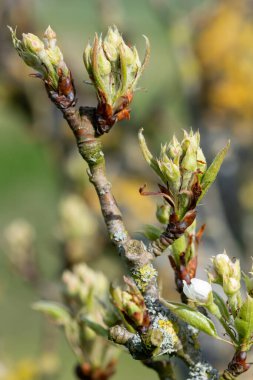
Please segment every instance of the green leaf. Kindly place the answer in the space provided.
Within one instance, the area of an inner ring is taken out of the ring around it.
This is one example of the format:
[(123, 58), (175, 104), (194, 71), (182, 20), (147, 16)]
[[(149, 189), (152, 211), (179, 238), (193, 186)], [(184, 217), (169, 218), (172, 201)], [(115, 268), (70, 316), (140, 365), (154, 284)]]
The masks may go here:
[(215, 180), (222, 164), (223, 160), (224, 160), (230, 146), (230, 141), (228, 141), (227, 145), (219, 152), (203, 176), (201, 181), (202, 193), (198, 200), (198, 204), (203, 197), (205, 195), (209, 188)]
[(218, 307), (221, 314), (224, 319), (229, 322), (230, 318), (230, 315), (226, 305), (224, 301), (220, 296), (220, 295), (213, 291), (213, 296), (214, 302)]
[(215, 326), (211, 320), (201, 313), (190, 307), (186, 305), (178, 303), (163, 301), (165, 300), (161, 300), (164, 305), (185, 322), (203, 332), (211, 336), (218, 337)]
[(239, 339), (241, 344), (249, 345), (248, 350), (252, 344), (248, 343), (252, 340), (253, 330), (253, 298), (248, 295), (247, 298), (240, 309), (239, 313), (235, 319), (235, 326), (237, 331), (239, 335)]
[(98, 335), (103, 337), (108, 338), (108, 330), (99, 324), (90, 320), (90, 319), (83, 315), (82, 314), (80, 318), (82, 322), (83, 322), (92, 330)]
[(147, 225), (144, 226), (144, 231), (141, 232), (141, 234), (145, 236), (147, 238), (152, 241), (154, 241), (159, 238), (163, 231), (159, 228), (155, 226), (147, 224)]
[(149, 165), (158, 175), (165, 183), (167, 182), (166, 178), (163, 175), (160, 169), (156, 159), (154, 158), (152, 154), (149, 150), (142, 132), (143, 132), (143, 129), (140, 129), (138, 135), (139, 142), (144, 158)]
[(43, 313), (55, 322), (56, 324), (61, 325), (67, 325), (71, 318), (68, 309), (66, 308), (62, 305), (54, 302), (46, 301), (40, 301), (35, 303), (32, 306), (34, 310), (39, 311)]

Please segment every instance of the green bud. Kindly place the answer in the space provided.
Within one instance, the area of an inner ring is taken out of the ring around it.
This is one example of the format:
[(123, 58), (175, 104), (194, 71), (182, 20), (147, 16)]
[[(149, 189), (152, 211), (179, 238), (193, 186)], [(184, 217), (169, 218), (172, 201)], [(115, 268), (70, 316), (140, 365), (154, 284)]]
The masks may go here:
[(124, 309), (123, 308), (123, 304), (122, 295), (123, 291), (118, 287), (114, 287), (112, 284), (110, 288), (110, 292), (112, 299), (112, 300), (115, 306), (120, 310)]
[(238, 259), (234, 260), (230, 260), (230, 259), (224, 250), (224, 254), (219, 254), (212, 258), (213, 267), (210, 272), (209, 279), (214, 282), (221, 284), (225, 293), (230, 297), (237, 293), (240, 289), (241, 285), (240, 281), (241, 279), (241, 274), (240, 263)]
[(189, 135), (186, 131), (185, 136), (183, 141), (182, 142), (183, 158), (181, 162), (181, 166), (183, 170), (189, 171), (191, 172), (195, 172), (197, 168), (197, 152), (199, 147), (200, 137), (198, 132), (197, 131), (194, 135), (192, 131), (191, 131)]
[[(122, 39), (122, 42), (120, 46), (122, 56), (125, 61), (127, 65), (131, 66), (131, 65), (135, 64), (136, 56), (134, 54), (133, 50), (126, 45)], [(135, 66), (134, 67), (135, 69)]]
[(58, 46), (53, 47), (55, 48), (51, 48), (47, 50), (47, 56), (51, 64), (55, 66), (59, 66), (60, 64), (63, 60), (63, 56), (61, 51)]
[(165, 206), (165, 204), (163, 205), (158, 205), (157, 208), (156, 212), (156, 216), (159, 222), (163, 224), (168, 224), (169, 220), (171, 207), (167, 204)]
[(33, 53), (35, 54), (40, 52), (44, 50), (44, 45), (42, 41), (35, 35), (30, 33), (26, 34), (23, 33), (22, 36), (22, 41), (24, 49), (28, 50)]
[(118, 31), (119, 30), (115, 27), (109, 27), (107, 34), (105, 37), (103, 44), (103, 47), (106, 55), (110, 61), (115, 62), (119, 56), (119, 53), (118, 48), (121, 42), (122, 42), (122, 38)]
[(179, 220), (181, 220), (189, 210), (189, 206), (192, 207), (193, 199), (197, 203), (202, 191), (200, 181), (205, 171), (206, 167), (205, 158), (201, 149), (199, 146), (200, 140), (200, 136), (198, 132), (194, 133), (191, 131), (188, 133), (184, 130), (184, 138), (180, 144), (174, 135), (172, 139), (169, 143), (162, 145), (159, 157), (159, 159), (155, 159), (147, 147), (147, 146), (141, 130), (139, 133), (139, 141), (144, 157), (153, 170), (156, 172), (163, 182), (164, 187), (168, 189), (168, 192), (164, 191), (170, 198), (170, 204), (173, 204), (175, 214), (177, 214)]
[(127, 290), (122, 290), (118, 287), (111, 286), (110, 292), (112, 298), (113, 304), (117, 307), (124, 317), (126, 321), (131, 324), (132, 327), (136, 328), (143, 325), (147, 317), (146, 308), (143, 296), (133, 281), (128, 278), (124, 278), (127, 285)]
[(217, 275), (223, 277), (223, 275), (229, 275), (230, 267), (230, 260), (228, 256), (224, 250), (224, 253), (216, 255), (216, 256), (212, 258), (213, 267), (217, 273)]
[(113, 27), (109, 27), (108, 30), (107, 35), (105, 37), (104, 41), (112, 45), (116, 50), (122, 41), (122, 38), (116, 26), (114, 25)]
[(110, 74), (111, 70), (111, 65), (109, 61), (108, 61), (106, 57), (103, 49), (100, 42), (100, 44), (98, 52), (98, 61), (99, 71), (101, 76), (106, 76)]
[[(19, 40), (16, 35), (16, 31), (9, 27), (12, 36), (13, 44), (19, 55), (27, 65), (31, 67), (39, 73), (39, 76), (45, 83), (50, 96), (52, 91), (58, 93), (58, 88), (60, 76), (70, 77), (70, 73), (63, 59), (62, 52), (56, 44), (56, 35), (50, 26), (46, 30), (44, 36), (44, 43), (35, 35), (30, 33), (22, 35), (22, 40)], [(65, 94), (67, 103), (72, 103), (74, 99), (74, 88), (73, 90), (73, 94), (69, 91), (71, 94), (69, 98)], [(66, 103), (63, 106), (64, 109), (66, 107)]]
[(173, 135), (173, 137), (169, 144), (168, 143), (167, 150), (169, 157), (175, 161), (176, 161), (175, 163), (179, 164), (179, 159), (182, 154), (182, 149), (181, 145), (178, 141), (175, 135)]
[(126, 45), (122, 37), (115, 26), (109, 28), (104, 40), (96, 35), (92, 47), (89, 43), (83, 54), (84, 63), (90, 78), (96, 90), (99, 103), (98, 106), (98, 111), (100, 118), (106, 126), (112, 125), (117, 120), (129, 117), (129, 103), (131, 102), (137, 82), (149, 58), (149, 43), (146, 37), (146, 55), (141, 65), (136, 48), (131, 48)]
[(233, 277), (230, 277), (225, 275), (224, 277), (223, 275), (223, 289), (226, 295), (231, 296), (232, 296), (237, 293), (240, 289), (241, 286), (240, 281)]
[(161, 172), (163, 174), (164, 178), (166, 178), (169, 185), (170, 191), (174, 194), (178, 192), (181, 184), (181, 175), (179, 167), (170, 160), (167, 163), (159, 160), (157, 162)]
[(57, 42), (56, 38), (56, 34), (49, 25), (44, 34), (44, 43), (46, 48), (49, 48), (54, 49), (56, 46), (56, 42)]

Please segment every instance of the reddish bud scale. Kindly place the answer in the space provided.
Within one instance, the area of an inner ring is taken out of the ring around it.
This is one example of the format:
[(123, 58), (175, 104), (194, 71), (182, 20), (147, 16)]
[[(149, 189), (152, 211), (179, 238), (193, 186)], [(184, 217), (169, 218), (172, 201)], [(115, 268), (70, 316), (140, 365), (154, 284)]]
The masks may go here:
[(69, 76), (65, 76), (60, 68), (58, 71), (59, 79), (57, 91), (55, 91), (47, 81), (44, 81), (47, 92), (49, 97), (54, 104), (60, 109), (65, 109), (75, 105), (76, 101), (76, 93), (74, 83), (72, 77), (71, 72), (69, 72)]
[(114, 124), (118, 121), (125, 119), (130, 119), (130, 111), (129, 106), (131, 102), (133, 97), (132, 93), (128, 92), (122, 99), (121, 103), (119, 107), (115, 109), (111, 108), (113, 107), (107, 103), (103, 94), (100, 94), (102, 101), (99, 102), (97, 109), (97, 135), (99, 136), (105, 133), (108, 133)]
[(232, 374), (233, 376), (237, 376), (236, 377), (245, 372), (250, 368), (250, 364), (246, 363), (247, 356), (247, 352), (243, 351), (237, 351), (234, 356), (231, 362), (229, 363), (228, 368), (228, 372)]

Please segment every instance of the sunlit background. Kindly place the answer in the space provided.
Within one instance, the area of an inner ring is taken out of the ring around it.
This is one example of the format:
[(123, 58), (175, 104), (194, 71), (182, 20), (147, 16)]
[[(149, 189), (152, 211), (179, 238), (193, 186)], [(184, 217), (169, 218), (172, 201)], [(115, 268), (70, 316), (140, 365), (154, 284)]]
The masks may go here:
[[(226, 249), (229, 255), (241, 257), (244, 270), (250, 270), (253, 250), (253, 2), (245, 0), (71, 0), (0, 0), (0, 201), (1, 219), (0, 298), (0, 380), (74, 379), (73, 370), (76, 361), (61, 333), (31, 308), (31, 303), (42, 298), (58, 300), (61, 271), (83, 260), (94, 268), (99, 268), (111, 278), (120, 278), (122, 271), (116, 252), (108, 242), (94, 190), (87, 180), (85, 165), (78, 155), (73, 139), (59, 113), (48, 100), (40, 81), (29, 77), (30, 69), (25, 66), (14, 51), (6, 25), (17, 26), (17, 32), (32, 32), (41, 36), (49, 24), (55, 30), (66, 61), (72, 72), (78, 92), (79, 105), (96, 105), (93, 88), (83, 82), (88, 79), (82, 61), (83, 48), (96, 32), (104, 33), (109, 25), (116, 24), (128, 42), (136, 45), (144, 55), (144, 34), (149, 37), (151, 44), (151, 60), (144, 74), (132, 105), (131, 120), (117, 124), (110, 135), (102, 138), (106, 150), (110, 180), (130, 231), (137, 236), (146, 224), (155, 222), (156, 199), (139, 196), (138, 188), (146, 182), (150, 189), (155, 188), (156, 180), (141, 156), (137, 140), (138, 128), (143, 127), (150, 146), (158, 152), (160, 143), (169, 140), (174, 133), (181, 139), (183, 129), (200, 129), (203, 150), (209, 162), (228, 139), (232, 139), (230, 153), (223, 166), (216, 184), (199, 207), (198, 223), (208, 223), (200, 251), (199, 277), (206, 279), (204, 270), (210, 257)], [(114, 380), (152, 378), (156, 375), (123, 353)], [(232, 356), (232, 349), (209, 338), (204, 340), (205, 354), (217, 368), (224, 368)], [(166, 255), (159, 262), (164, 295), (176, 299), (172, 270)], [(241, 379), (252, 379), (252, 368)]]

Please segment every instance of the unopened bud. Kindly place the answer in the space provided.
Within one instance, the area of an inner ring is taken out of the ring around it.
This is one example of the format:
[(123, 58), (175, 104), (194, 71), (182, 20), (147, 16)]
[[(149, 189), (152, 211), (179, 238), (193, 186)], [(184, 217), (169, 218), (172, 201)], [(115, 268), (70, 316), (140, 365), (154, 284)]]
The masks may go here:
[(211, 286), (208, 282), (195, 278), (194, 277), (189, 285), (184, 280), (183, 283), (184, 283), (183, 290), (184, 293), (189, 299), (201, 304), (207, 304), (211, 302), (212, 300), (212, 288)]
[(224, 251), (224, 253), (216, 255), (216, 256), (212, 258), (212, 262), (215, 270), (216, 270), (217, 274), (221, 276), (229, 274), (230, 260), (227, 254)]
[(159, 222), (163, 224), (168, 224), (169, 220), (171, 207), (168, 205), (158, 205), (157, 207), (156, 216)]
[(223, 276), (223, 289), (226, 295), (231, 296), (232, 296), (237, 293), (240, 289), (241, 285), (239, 280), (233, 277), (225, 276)]
[[(222, 285), (225, 293), (229, 296), (231, 296), (235, 294), (239, 291), (241, 286), (240, 282), (241, 278), (241, 274), (240, 263), (238, 259), (232, 261), (225, 252), (223, 254), (219, 254), (212, 258), (213, 267), (212, 271), (216, 272), (218, 279), (214, 277), (214, 281)], [(212, 277), (209, 276), (209, 277), (212, 282)]]
[(106, 57), (104, 52), (101, 46), (99, 47), (98, 56), (98, 61), (99, 71), (101, 76), (106, 76), (110, 74), (111, 70), (111, 65), (107, 58)]
[(110, 27), (103, 41), (96, 34), (92, 47), (89, 43), (83, 54), (84, 63), (90, 78), (94, 85), (97, 95), (99, 103), (97, 108), (99, 133), (108, 132), (110, 128), (117, 120), (121, 120), (130, 116), (129, 111), (129, 105), (132, 99), (137, 82), (149, 58), (149, 43), (146, 37), (146, 55), (143, 64), (140, 64), (139, 57), (136, 48), (131, 48), (126, 45), (122, 37), (119, 33), (116, 27)]
[(56, 44), (56, 35), (49, 25), (45, 32), (44, 37), (44, 43), (36, 36), (30, 33), (22, 35), (22, 40), (19, 40), (16, 35), (16, 31), (9, 27), (12, 37), (13, 44), (19, 55), (27, 65), (33, 68), (37, 72), (35, 76), (41, 78), (44, 82), (49, 96), (56, 104), (60, 108), (67, 108), (75, 102), (75, 91), (70, 72), (63, 59), (63, 56), (59, 48)]
[(50, 26), (49, 25), (44, 34), (44, 43), (46, 48), (49, 48), (54, 49), (56, 46), (56, 42), (57, 42), (56, 38), (56, 34)]
[(22, 35), (23, 39), (23, 44), (26, 49), (31, 51), (31, 52), (36, 54), (37, 53), (43, 50), (44, 50), (44, 45), (42, 41), (35, 35), (30, 33), (26, 34), (23, 33)]

